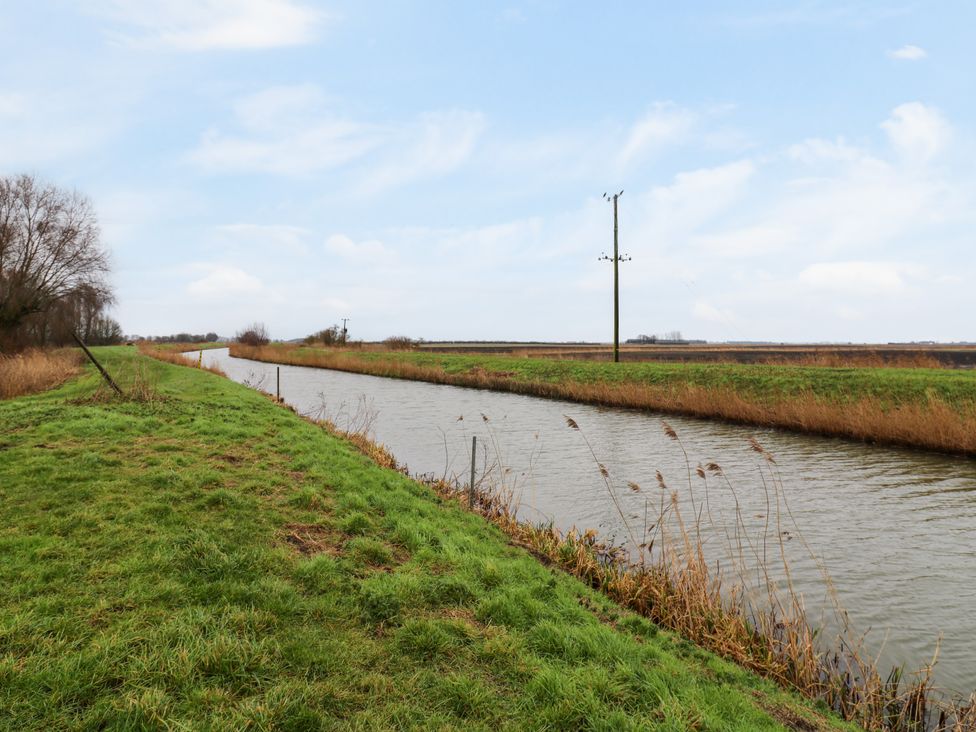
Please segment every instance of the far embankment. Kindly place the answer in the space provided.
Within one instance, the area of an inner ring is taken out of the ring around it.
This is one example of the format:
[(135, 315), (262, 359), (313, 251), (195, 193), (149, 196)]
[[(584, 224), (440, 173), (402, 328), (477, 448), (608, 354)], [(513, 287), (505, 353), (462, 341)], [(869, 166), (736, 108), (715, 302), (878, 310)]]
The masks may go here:
[[(625, 343), (619, 349), (620, 360), (630, 362), (654, 361), (692, 363), (732, 363), (815, 366), (962, 368), (976, 368), (976, 344), (795, 344), (674, 342), (660, 341), (655, 343)], [(612, 360), (613, 349), (609, 344), (586, 343), (550, 343), (536, 342), (514, 343), (490, 342), (423, 342), (415, 344), (417, 349), (428, 353), (501, 354), (529, 357), (606, 361)]]
[(968, 370), (929, 368), (804, 366), (764, 364), (628, 362), (618, 364), (580, 359), (505, 355), (332, 349), (276, 345), (261, 347), (233, 346), (230, 354), (242, 358), (503, 391), (610, 406), (674, 413), (958, 454), (976, 455), (976, 373)]

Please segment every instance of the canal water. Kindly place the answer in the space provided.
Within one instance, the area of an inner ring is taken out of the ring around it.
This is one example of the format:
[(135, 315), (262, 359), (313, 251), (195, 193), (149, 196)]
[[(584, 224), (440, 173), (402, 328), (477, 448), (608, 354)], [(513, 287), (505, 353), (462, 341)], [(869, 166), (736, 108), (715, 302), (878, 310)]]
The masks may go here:
[[(472, 436), (478, 436), (477, 476), (517, 495), (522, 519), (553, 521), (558, 527), (592, 529), (623, 544), (642, 534), (674, 491), (686, 522), (701, 514), (707, 550), (720, 559), (737, 527), (744, 538), (744, 558), (764, 553), (774, 567), (782, 547), (789, 560), (793, 583), (813, 620), (836, 625), (832, 596), (844, 608), (852, 628), (866, 635), (864, 647), (886, 667), (897, 662), (913, 670), (929, 662), (939, 648), (934, 680), (944, 689), (968, 693), (976, 688), (976, 460), (659, 414), (295, 366), (280, 366), (281, 397), (305, 415), (329, 417), (339, 428), (367, 430), (414, 473), (450, 478), (469, 474)], [(231, 379), (273, 393), (276, 387), (276, 365), (230, 357), (227, 349), (203, 351), (203, 363), (219, 365)], [(697, 466), (720, 465), (704, 470), (707, 481), (697, 475)], [(753, 437), (775, 462), (755, 450)], [(677, 441), (665, 433), (665, 423), (675, 430)], [(580, 430), (570, 429), (566, 417), (574, 419)]]

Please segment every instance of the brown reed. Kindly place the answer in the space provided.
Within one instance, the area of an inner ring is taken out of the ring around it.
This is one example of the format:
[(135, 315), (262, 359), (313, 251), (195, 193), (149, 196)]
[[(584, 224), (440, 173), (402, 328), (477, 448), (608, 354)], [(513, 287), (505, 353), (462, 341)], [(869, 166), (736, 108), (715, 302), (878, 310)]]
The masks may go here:
[(80, 371), (83, 358), (80, 351), (73, 349), (61, 349), (53, 350), (33, 349), (11, 356), (0, 355), (0, 399), (6, 399), (46, 390), (55, 387)]

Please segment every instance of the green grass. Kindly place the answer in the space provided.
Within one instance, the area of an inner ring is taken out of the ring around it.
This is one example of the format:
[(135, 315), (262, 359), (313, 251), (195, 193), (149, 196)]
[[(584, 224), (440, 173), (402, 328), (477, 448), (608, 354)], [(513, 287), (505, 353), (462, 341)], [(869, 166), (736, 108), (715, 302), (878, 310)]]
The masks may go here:
[(124, 387), (141, 378), (155, 384), (153, 399), (129, 402), (94, 394), (98, 381), (91, 373), (52, 392), (0, 403), (0, 729), (350, 729), (674, 729), (749, 730), (782, 729), (778, 720), (801, 719), (841, 727), (812, 706), (628, 613), (576, 581), (509, 545), (500, 531), (398, 473), (378, 468), (343, 442), (243, 387), (209, 373), (146, 359), (123, 347), (96, 351)]
[(477, 368), (490, 372), (511, 373), (514, 380), (548, 382), (560, 384), (631, 383), (657, 385), (671, 387), (684, 384), (706, 388), (725, 388), (760, 402), (775, 402), (810, 393), (830, 402), (848, 402), (871, 397), (891, 405), (927, 402), (932, 396), (951, 404), (976, 405), (976, 370), (908, 368), (833, 367), (716, 363), (605, 362), (562, 359), (517, 357), (482, 354), (435, 354), (412, 352), (354, 352), (357, 357), (367, 361), (401, 361), (420, 366), (437, 368), (452, 374), (468, 373)]

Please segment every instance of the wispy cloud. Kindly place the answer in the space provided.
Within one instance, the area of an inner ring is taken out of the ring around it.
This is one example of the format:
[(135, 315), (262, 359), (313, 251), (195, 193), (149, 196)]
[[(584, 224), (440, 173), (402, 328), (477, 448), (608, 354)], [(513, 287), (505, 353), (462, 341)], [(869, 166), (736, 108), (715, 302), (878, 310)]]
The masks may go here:
[(669, 102), (656, 104), (639, 120), (631, 128), (626, 142), (620, 152), (619, 160), (622, 165), (626, 165), (684, 139), (691, 131), (697, 118), (693, 112)]
[(221, 264), (197, 264), (193, 268), (205, 270), (206, 274), (188, 283), (185, 291), (190, 295), (203, 300), (216, 301), (225, 303), (230, 299), (235, 299), (243, 296), (260, 294), (265, 288), (261, 280), (236, 266)]
[(259, 50), (308, 44), (314, 40), (327, 16), (320, 10), (289, 0), (156, 0), (152, 2), (131, 2), (127, 0), (102, 0), (93, 4), (94, 10), (119, 25), (113, 31), (121, 40), (132, 45), (167, 48), (183, 51)]
[(820, 290), (866, 295), (890, 294), (902, 291), (906, 286), (904, 275), (912, 270), (911, 266), (897, 263), (873, 261), (843, 261), (837, 262), (816, 263), (808, 266), (800, 272), (798, 279), (801, 284)]
[(306, 228), (292, 225), (271, 225), (244, 223), (217, 226), (215, 231), (232, 246), (243, 245), (249, 248), (261, 247), (270, 253), (282, 249), (298, 254), (308, 253), (307, 239), (310, 233)]
[(897, 49), (888, 51), (887, 54), (890, 58), (899, 60), (914, 61), (925, 59), (928, 53), (922, 48), (918, 46), (909, 44), (901, 47)]
[(196, 148), (188, 153), (187, 160), (206, 171), (219, 173), (254, 172), (284, 175), (306, 175), (340, 168), (354, 162), (363, 163), (354, 174), (352, 189), (370, 195), (414, 181), (441, 176), (454, 171), (468, 160), (486, 125), (483, 114), (464, 110), (431, 111), (414, 119), (391, 123), (354, 120), (335, 111), (336, 103), (313, 84), (270, 88), (238, 99), (234, 104), (231, 132), (215, 126), (205, 132)]
[(358, 242), (343, 234), (333, 234), (327, 238), (324, 245), (326, 252), (348, 262), (359, 264), (377, 264), (384, 263), (389, 264), (394, 255), (381, 241), (374, 239), (363, 240)]
[(310, 85), (271, 88), (239, 99), (234, 106), (235, 132), (226, 133), (215, 127), (207, 131), (196, 148), (188, 154), (188, 160), (209, 172), (260, 172), (280, 174), (303, 174), (332, 169), (362, 156), (382, 143), (386, 134), (380, 127), (343, 118), (330, 110), (324, 95), (318, 88)]
[(484, 117), (481, 113), (462, 110), (425, 113), (416, 123), (410, 124), (392, 136), (388, 141), (378, 163), (366, 171), (359, 187), (361, 192), (370, 194), (415, 181), (445, 175), (459, 168), (469, 159), (486, 125)]

